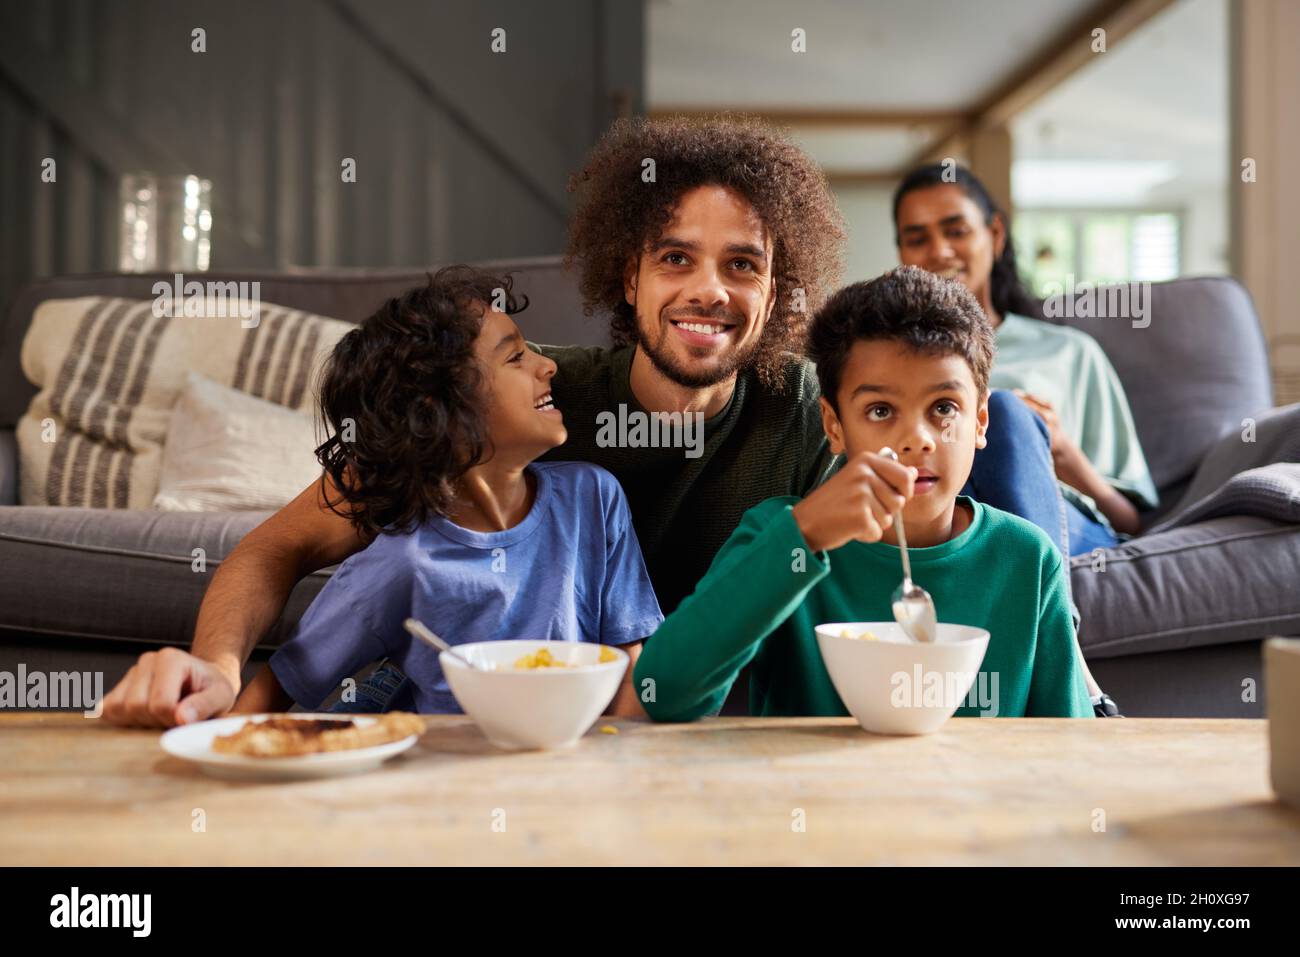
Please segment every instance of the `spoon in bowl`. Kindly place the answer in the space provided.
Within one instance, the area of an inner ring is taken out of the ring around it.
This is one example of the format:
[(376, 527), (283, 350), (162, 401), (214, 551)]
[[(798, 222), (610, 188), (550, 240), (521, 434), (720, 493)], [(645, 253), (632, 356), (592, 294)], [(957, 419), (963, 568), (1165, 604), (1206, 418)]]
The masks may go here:
[(477, 664), (430, 630), (416, 619), (408, 617), (403, 624), (406, 630), (436, 650), (443, 651), (456, 658), (472, 669), (482, 671), (489, 671), (494, 670)]
[[(902, 582), (892, 595), (891, 604), (895, 619), (906, 634), (918, 643), (932, 643), (936, 640), (937, 617), (933, 601), (930, 594), (911, 580), (910, 561), (903, 524), (901, 508), (894, 516), (894, 526), (902, 561), (904, 577)], [(898, 456), (892, 449), (885, 447), (880, 450), (879, 455), (898, 461)]]

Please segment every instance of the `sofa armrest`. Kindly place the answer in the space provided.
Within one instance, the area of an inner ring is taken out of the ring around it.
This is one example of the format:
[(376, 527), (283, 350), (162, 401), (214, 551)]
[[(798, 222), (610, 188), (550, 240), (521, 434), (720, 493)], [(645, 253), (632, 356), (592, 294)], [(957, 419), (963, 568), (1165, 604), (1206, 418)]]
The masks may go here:
[(0, 505), (17, 505), (18, 477), (17, 448), (15, 430), (10, 428), (0, 428)]

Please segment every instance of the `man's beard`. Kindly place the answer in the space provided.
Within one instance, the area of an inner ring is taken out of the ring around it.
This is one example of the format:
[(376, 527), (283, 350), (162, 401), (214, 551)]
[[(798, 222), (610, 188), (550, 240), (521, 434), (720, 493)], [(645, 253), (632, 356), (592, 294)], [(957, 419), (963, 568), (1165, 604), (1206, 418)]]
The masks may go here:
[[(658, 338), (653, 344), (645, 334), (638, 334), (638, 344), (655, 369), (675, 384), (689, 388), (704, 388), (719, 384), (749, 367), (757, 352), (760, 342), (756, 341), (736, 348), (722, 357), (716, 365), (696, 371), (682, 366), (664, 343), (669, 334), (669, 323), (665, 320)], [(709, 316), (706, 318), (726, 318), (721, 316)], [(742, 322), (733, 328), (742, 329)], [(703, 318), (696, 312), (694, 318)]]

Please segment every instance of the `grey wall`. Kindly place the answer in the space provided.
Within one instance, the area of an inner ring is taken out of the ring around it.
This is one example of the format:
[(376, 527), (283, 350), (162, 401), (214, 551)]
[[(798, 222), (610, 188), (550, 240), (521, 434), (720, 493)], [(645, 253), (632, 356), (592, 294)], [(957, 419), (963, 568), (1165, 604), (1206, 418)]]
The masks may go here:
[[(564, 185), (602, 129), (618, 113), (641, 112), (643, 104), (643, 12), (640, 0), (509, 0), (505, 2), (388, 0), (226, 0), (0, 0), (0, 305), (30, 277), (116, 269), (118, 177), (125, 171), (194, 172), (213, 181), (213, 269), (410, 265), (555, 253), (562, 249), (568, 204)], [(340, 182), (341, 158), (356, 158), (357, 183)], [(41, 183), (41, 160), (57, 160), (57, 183)], [(191, 29), (206, 29), (207, 53), (191, 52)], [(490, 51), (491, 29), (506, 29), (506, 53)]]

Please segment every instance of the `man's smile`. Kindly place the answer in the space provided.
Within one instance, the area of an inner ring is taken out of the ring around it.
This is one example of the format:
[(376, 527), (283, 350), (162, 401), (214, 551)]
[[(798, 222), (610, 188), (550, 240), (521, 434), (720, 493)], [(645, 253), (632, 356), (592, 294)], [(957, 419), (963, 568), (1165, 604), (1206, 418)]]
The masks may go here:
[(690, 345), (714, 346), (727, 340), (735, 325), (716, 320), (686, 318), (688, 319), (668, 320), (680, 337)]

